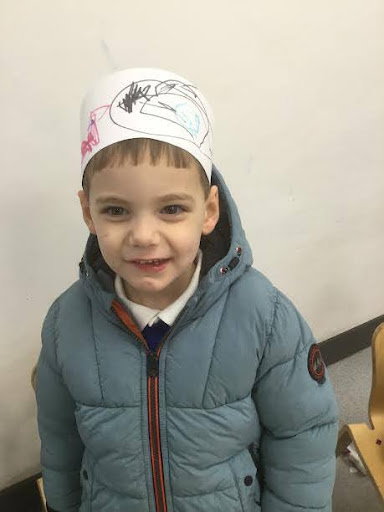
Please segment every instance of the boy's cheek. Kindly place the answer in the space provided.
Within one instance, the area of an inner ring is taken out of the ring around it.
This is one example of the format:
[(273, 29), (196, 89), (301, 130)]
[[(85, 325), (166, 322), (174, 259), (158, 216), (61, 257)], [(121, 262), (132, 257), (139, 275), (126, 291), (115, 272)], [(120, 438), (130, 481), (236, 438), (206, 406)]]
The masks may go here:
[(107, 241), (110, 237), (110, 232), (108, 231), (100, 231), (98, 234), (98, 240), (101, 241)]
[(95, 217), (93, 224), (94, 228), (99, 241), (106, 241), (116, 239), (116, 240), (124, 236), (125, 232), (123, 228), (122, 224), (104, 221), (102, 218)]

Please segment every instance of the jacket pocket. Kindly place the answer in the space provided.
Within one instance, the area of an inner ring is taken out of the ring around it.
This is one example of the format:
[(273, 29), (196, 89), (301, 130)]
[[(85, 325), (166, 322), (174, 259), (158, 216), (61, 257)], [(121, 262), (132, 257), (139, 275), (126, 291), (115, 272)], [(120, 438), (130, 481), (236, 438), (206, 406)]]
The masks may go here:
[(248, 450), (245, 450), (228, 461), (235, 483), (237, 489), (243, 512), (260, 512), (260, 489), (257, 477), (257, 469)]

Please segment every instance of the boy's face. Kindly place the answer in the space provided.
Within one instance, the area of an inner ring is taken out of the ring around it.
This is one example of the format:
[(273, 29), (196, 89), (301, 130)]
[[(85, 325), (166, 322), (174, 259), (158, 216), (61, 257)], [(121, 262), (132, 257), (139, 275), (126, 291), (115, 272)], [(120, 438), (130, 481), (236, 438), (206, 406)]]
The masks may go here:
[(219, 218), (218, 190), (216, 186), (211, 187), (209, 196), (206, 200), (197, 168), (178, 169), (163, 163), (153, 166), (147, 160), (136, 166), (128, 162), (121, 165), (107, 168), (92, 176), (89, 198), (81, 190), (79, 193), (84, 219), (90, 231), (97, 236), (101, 252), (108, 265), (123, 279), (126, 292), (129, 299), (140, 304), (157, 309), (163, 309), (176, 300), (188, 286), (195, 269), (195, 262), (202, 234), (208, 235), (213, 230)]

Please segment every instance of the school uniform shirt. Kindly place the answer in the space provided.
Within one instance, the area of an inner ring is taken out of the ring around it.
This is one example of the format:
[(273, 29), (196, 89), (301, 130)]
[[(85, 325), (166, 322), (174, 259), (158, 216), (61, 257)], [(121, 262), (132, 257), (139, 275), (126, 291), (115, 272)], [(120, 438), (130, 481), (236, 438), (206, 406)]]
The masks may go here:
[(335, 475), (335, 451), (338, 429), (338, 411), (328, 373), (310, 328), (289, 299), (252, 265), (252, 253), (241, 224), (236, 206), (220, 173), (213, 167), (212, 185), (218, 185), (220, 201), (220, 219), (213, 232), (201, 240), (202, 258), (199, 285), (185, 303), (156, 353), (149, 349), (131, 309), (115, 291), (115, 276), (102, 257), (96, 236), (90, 235), (80, 267), (79, 279), (53, 303), (45, 320), (42, 333), (43, 343), (37, 370), (38, 423), (41, 440), (41, 462), (45, 494), (50, 507), (61, 512), (330, 512)]

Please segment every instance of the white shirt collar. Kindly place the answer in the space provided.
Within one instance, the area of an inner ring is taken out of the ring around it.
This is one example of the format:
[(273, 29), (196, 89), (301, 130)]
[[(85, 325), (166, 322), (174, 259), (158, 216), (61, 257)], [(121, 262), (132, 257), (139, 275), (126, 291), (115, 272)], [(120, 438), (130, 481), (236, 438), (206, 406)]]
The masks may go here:
[(202, 251), (199, 249), (198, 256), (198, 260), (196, 268), (189, 285), (185, 291), (171, 304), (162, 310), (153, 309), (133, 302), (126, 297), (122, 278), (116, 274), (115, 281), (115, 290), (117, 295), (128, 308), (134, 317), (140, 329), (143, 330), (147, 325), (151, 326), (160, 319), (170, 326), (171, 326), (189, 299), (195, 292), (198, 286), (202, 260)]

